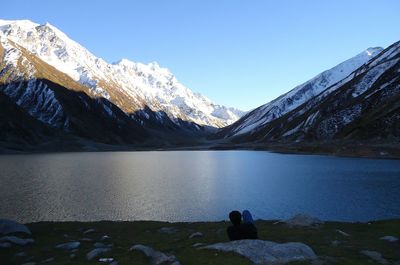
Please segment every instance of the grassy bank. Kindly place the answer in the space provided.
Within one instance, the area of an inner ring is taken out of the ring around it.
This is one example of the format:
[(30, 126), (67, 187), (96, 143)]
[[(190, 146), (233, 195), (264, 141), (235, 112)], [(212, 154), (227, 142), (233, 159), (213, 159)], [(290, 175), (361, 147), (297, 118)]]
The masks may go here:
[[(148, 221), (126, 222), (117, 222), (104, 221), (100, 222), (43, 222), (27, 224), (32, 232), (35, 243), (24, 247), (14, 247), (6, 249), (0, 249), (0, 258), (1, 264), (21, 264), (30, 261), (40, 264), (44, 261), (49, 260), (44, 264), (100, 264), (97, 260), (88, 262), (85, 255), (92, 249), (95, 242), (102, 242), (108, 244), (113, 244), (112, 250), (100, 257), (111, 257), (118, 261), (118, 264), (150, 264), (148, 259), (141, 253), (128, 251), (132, 245), (141, 244), (149, 246), (162, 252), (175, 255), (182, 264), (251, 264), (248, 260), (232, 253), (224, 253), (215, 251), (198, 249), (192, 246), (197, 243), (210, 244), (218, 242), (226, 242), (228, 239), (225, 232), (229, 222), (168, 223)], [(400, 238), (400, 220), (387, 220), (368, 223), (352, 223), (330, 222), (314, 227), (289, 227), (284, 224), (271, 221), (256, 221), (260, 239), (278, 242), (302, 242), (310, 246), (320, 258), (322, 264), (380, 264), (359, 252), (364, 250), (377, 251), (391, 264), (400, 261), (400, 242), (388, 242), (379, 238), (389, 235)], [(55, 245), (70, 241), (79, 241), (82, 243), (72, 260), (70, 251), (55, 249)], [(158, 231), (163, 227), (173, 227), (177, 230), (170, 233)], [(188, 237), (195, 232), (201, 232), (204, 236), (192, 238)], [(22, 251), (27, 255), (20, 257), (14, 255)], [(95, 229), (95, 231), (87, 234), (83, 232), (89, 229)], [(105, 235), (111, 237), (103, 241), (99, 239)], [(307, 262), (298, 262), (293, 264), (310, 264)]]

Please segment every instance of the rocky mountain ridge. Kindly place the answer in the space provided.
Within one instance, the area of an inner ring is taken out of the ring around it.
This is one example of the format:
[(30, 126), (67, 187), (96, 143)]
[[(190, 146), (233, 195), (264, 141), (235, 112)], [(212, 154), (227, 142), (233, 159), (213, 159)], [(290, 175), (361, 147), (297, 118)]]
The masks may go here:
[[(228, 108), (214, 103), (202, 95), (193, 92), (181, 84), (169, 70), (161, 67), (156, 63), (145, 64), (132, 62), (125, 59), (113, 64), (108, 63), (92, 54), (86, 49), (71, 39), (57, 28), (48, 23), (40, 25), (27, 20), (9, 21), (0, 19), (0, 38), (5, 54), (4, 62), (8, 65), (17, 66), (21, 48), (68, 76), (74, 81), (86, 87), (90, 94), (99, 97), (103, 97), (116, 105), (123, 111), (129, 114), (149, 109), (155, 112), (163, 112), (174, 122), (179, 125), (179, 120), (195, 123), (201, 126), (220, 127), (226, 126), (239, 118), (244, 113), (232, 108)], [(25, 76), (34, 74), (35, 68), (25, 69)]]
[[(220, 136), (229, 137), (234, 143), (263, 143), (280, 142), (284, 143), (319, 142), (341, 140), (353, 142), (362, 141), (374, 141), (378, 142), (393, 141), (400, 138), (400, 42), (396, 42), (382, 51), (377, 51), (376, 55), (344, 78), (333, 84), (324, 88), (317, 94), (304, 101), (285, 113), (281, 113), (272, 119), (266, 119), (270, 114), (270, 106), (284, 99), (289, 93), (251, 112), (235, 123), (221, 130)], [(243, 124), (252, 129), (236, 135), (237, 128), (244, 128)], [(263, 122), (259, 122), (258, 116), (264, 118)]]

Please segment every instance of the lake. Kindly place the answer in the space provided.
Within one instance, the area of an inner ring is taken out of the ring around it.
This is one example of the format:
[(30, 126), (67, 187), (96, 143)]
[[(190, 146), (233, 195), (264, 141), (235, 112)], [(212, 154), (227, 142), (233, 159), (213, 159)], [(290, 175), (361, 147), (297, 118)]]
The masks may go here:
[(392, 218), (400, 218), (400, 161), (326, 156), (280, 154), (261, 151), (151, 151), (147, 152), (115, 152), (61, 153), (18, 155), (0, 155), (0, 218), (11, 218), (22, 222), (74, 220), (84, 221), (103, 220), (147, 220), (170, 221), (216, 221), (228, 219), (227, 215), (232, 210), (250, 209), (255, 219), (282, 219), (290, 217), (297, 213), (307, 213), (324, 220), (353, 221), (363, 221)]

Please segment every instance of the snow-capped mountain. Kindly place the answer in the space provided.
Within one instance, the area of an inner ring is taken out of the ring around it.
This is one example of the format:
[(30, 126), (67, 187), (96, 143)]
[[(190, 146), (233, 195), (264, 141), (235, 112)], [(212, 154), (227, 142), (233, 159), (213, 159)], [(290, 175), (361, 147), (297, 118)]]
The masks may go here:
[[(369, 48), (352, 58), (341, 63), (334, 67), (319, 74), (310, 80), (296, 87), (287, 93), (264, 105), (257, 108), (243, 116), (243, 117), (233, 124), (221, 130), (218, 134), (224, 137), (238, 136), (242, 134), (250, 133), (255, 130), (281, 117), (287, 113), (295, 109), (309, 100), (340, 81), (381, 52), (384, 48), (377, 47), (373, 48)], [(333, 92), (333, 88), (329, 91)]]
[[(244, 113), (238, 110), (215, 104), (205, 97), (192, 91), (181, 84), (169, 70), (161, 67), (156, 63), (145, 64), (132, 62), (126, 59), (110, 64), (102, 59), (95, 56), (55, 27), (49, 24), (40, 25), (27, 20), (10, 21), (6, 20), (0, 20), (0, 41), (5, 51), (4, 62), (8, 65), (18, 66), (18, 64), (22, 49), (69, 76), (74, 81), (88, 88), (90, 94), (96, 97), (103, 97), (116, 105), (127, 114), (141, 113), (148, 109), (157, 113), (165, 113), (174, 123), (178, 124), (182, 121), (191, 122), (201, 125), (215, 127), (223, 127), (237, 120)], [(25, 75), (34, 75), (35, 69), (25, 70)]]
[[(357, 141), (382, 142), (394, 140), (397, 144), (400, 134), (400, 42), (396, 42), (382, 51), (378, 49), (368, 49), (367, 53), (371, 53), (372, 58), (343, 78), (335, 83), (325, 87), (312, 97), (302, 101), (289, 111), (264, 123), (253, 123), (253, 127), (248, 131), (234, 137), (235, 142), (299, 142), (344, 140), (352, 142)], [(266, 110), (270, 105), (280, 101), (298, 89), (296, 89), (257, 110)], [(230, 127), (234, 128), (247, 128), (239, 126), (244, 122), (240, 120)], [(245, 122), (254, 116), (250, 113), (243, 118)], [(254, 122), (259, 121), (258, 115), (254, 117)], [(267, 112), (264, 117), (269, 117)], [(354, 58), (360, 58), (359, 54)]]

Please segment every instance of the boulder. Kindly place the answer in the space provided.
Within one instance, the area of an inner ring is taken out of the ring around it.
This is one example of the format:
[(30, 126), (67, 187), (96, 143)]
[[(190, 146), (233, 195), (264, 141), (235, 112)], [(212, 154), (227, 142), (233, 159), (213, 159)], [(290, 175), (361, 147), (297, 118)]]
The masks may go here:
[(6, 219), (0, 219), (0, 234), (4, 234), (19, 233), (31, 234), (31, 232), (28, 228), (28, 227), (22, 224), (12, 220)]
[(178, 229), (174, 227), (163, 227), (159, 229), (158, 232), (168, 234), (173, 234), (179, 231), (178, 230)]
[(143, 253), (149, 258), (152, 265), (162, 265), (160, 264), (167, 265), (180, 265), (179, 261), (177, 261), (176, 257), (172, 255), (167, 255), (161, 252), (155, 250), (150, 247), (142, 245), (135, 245), (130, 248), (130, 251), (138, 251)]
[(24, 252), (19, 252), (14, 255), (17, 257), (25, 257), (28, 255)]
[(96, 248), (92, 250), (93, 251), (88, 252), (86, 256), (88, 260), (91, 260), (95, 258), (99, 255), (103, 253), (109, 252), (112, 249), (110, 248)]
[(27, 245), (28, 244), (34, 243), (34, 240), (30, 238), (26, 239), (21, 238), (14, 236), (5, 236), (0, 238), (0, 243), (8, 242), (16, 245), (23, 246)]
[(89, 229), (83, 232), (83, 234), (86, 234), (84, 235), (95, 232), (97, 230), (93, 229)]
[(80, 242), (76, 241), (72, 242), (70, 242), (57, 245), (56, 248), (61, 249), (68, 250), (72, 250), (78, 248), (80, 246)]
[(363, 254), (367, 256), (373, 260), (379, 263), (380, 264), (384, 264), (382, 265), (388, 264), (388, 261), (382, 257), (382, 254), (376, 251), (363, 250), (362, 252), (361, 250), (361, 254)]
[(100, 240), (102, 241), (109, 240), (111, 237), (107, 235), (103, 235), (105, 236), (102, 236)]
[(331, 243), (332, 246), (337, 246), (341, 244), (342, 243), (338, 240), (335, 240), (331, 241)]
[(385, 240), (389, 242), (395, 242), (399, 240), (397, 237), (391, 236), (383, 236), (385, 237), (381, 237), (380, 240)]
[(319, 219), (306, 214), (298, 214), (285, 221), (284, 222), (290, 226), (309, 226), (323, 224), (323, 223), (324, 222)]
[(101, 262), (110, 263), (114, 261), (114, 258), (101, 258), (97, 261)]
[(202, 247), (199, 249), (209, 249), (227, 252), (234, 252), (247, 258), (255, 264), (284, 264), (289, 262), (305, 260), (316, 260), (317, 256), (311, 248), (304, 243), (294, 242), (285, 243), (281, 244), (269, 241), (257, 240), (239, 240), (223, 243), (218, 243)]
[(194, 232), (196, 233), (192, 233), (189, 237), (189, 239), (190, 239), (198, 237), (203, 237), (203, 233), (199, 232)]
[(53, 257), (49, 258), (39, 263), (49, 263), (54, 261), (55, 259), (56, 258)]
[(8, 248), (12, 246), (11, 243), (7, 242), (0, 242), (0, 249), (3, 248)]
[(94, 247), (97, 248), (110, 248), (114, 245), (110, 244), (105, 244), (100, 242), (96, 242), (95, 244), (94, 242)]
[(337, 229), (336, 231), (340, 234), (344, 236), (348, 237), (351, 235), (341, 230)]

